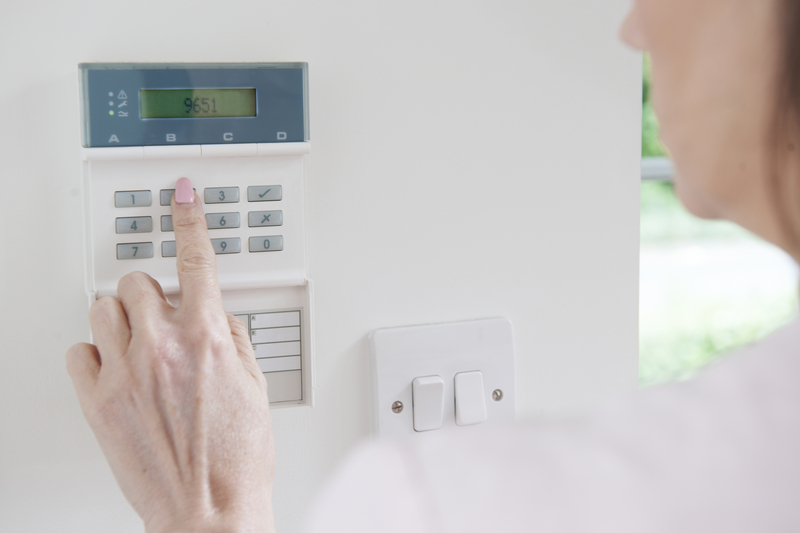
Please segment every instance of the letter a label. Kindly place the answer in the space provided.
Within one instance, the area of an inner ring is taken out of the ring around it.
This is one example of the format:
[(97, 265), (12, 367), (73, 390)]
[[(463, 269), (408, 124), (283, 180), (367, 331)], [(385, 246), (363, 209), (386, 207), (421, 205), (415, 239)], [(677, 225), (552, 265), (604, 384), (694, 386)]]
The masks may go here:
[(118, 143), (120, 142), (116, 135), (114, 134), (112, 134), (108, 142), (110, 143), (114, 142)]

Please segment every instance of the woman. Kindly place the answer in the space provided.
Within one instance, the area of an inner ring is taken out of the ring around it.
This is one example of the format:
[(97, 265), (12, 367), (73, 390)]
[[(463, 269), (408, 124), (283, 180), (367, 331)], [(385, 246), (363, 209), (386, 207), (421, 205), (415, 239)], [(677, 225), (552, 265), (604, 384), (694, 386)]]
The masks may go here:
[[(800, 325), (793, 324), (759, 345), (743, 351), (694, 380), (626, 398), (585, 419), (555, 425), (520, 426), (465, 442), (441, 439), (418, 447), (371, 446), (358, 451), (331, 482), (309, 519), (309, 531), (453, 531), (681, 531), (800, 531)], [(182, 303), (173, 310), (154, 281), (141, 273), (121, 279), (118, 299), (102, 298), (91, 309), (91, 322), (97, 345), (77, 344), (67, 354), (68, 367), (85, 413), (127, 498), (144, 520), (147, 532), (212, 531), (274, 531), (270, 501), (274, 460), (266, 388), (243, 327), (222, 310), (212, 251), (201, 207), (187, 179), (177, 182), (173, 208)], [(677, 190), (686, 207), (701, 217), (730, 219), (800, 258), (800, 167), (800, 3), (793, 0), (638, 0), (624, 25), (623, 40), (652, 54), (655, 105), (662, 124), (663, 140), (673, 154), (678, 171)]]

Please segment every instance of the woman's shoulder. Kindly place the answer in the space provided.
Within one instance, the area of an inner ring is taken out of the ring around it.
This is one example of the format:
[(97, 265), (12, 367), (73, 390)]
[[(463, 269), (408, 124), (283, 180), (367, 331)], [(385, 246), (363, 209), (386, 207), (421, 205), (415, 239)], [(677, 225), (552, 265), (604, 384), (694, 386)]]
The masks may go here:
[[(534, 421), (507, 427), (465, 432), (443, 432), (412, 444), (373, 443), (362, 447), (353, 454), (324, 494), (315, 514), (316, 531), (332, 531), (330, 523), (347, 523), (349, 531), (536, 531), (667, 531), (700, 532), (789, 531), (800, 522), (800, 453), (800, 322), (795, 322), (760, 342), (731, 355), (689, 381), (661, 386), (624, 396), (584, 416), (558, 421)], [(333, 513), (344, 521), (328, 521)]]

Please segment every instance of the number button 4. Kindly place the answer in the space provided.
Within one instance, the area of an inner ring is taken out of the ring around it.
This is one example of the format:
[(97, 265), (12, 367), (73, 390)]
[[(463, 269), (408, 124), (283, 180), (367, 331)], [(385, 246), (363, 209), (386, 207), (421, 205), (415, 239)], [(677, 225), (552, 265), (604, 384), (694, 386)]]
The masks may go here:
[(116, 233), (119, 234), (142, 233), (148, 233), (152, 232), (152, 217), (147, 216), (145, 217), (132, 217), (116, 218)]

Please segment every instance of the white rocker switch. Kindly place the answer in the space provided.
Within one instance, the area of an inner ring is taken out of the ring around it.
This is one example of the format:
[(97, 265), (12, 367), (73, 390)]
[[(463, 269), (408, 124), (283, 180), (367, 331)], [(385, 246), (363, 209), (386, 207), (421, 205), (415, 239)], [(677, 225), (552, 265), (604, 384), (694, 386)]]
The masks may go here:
[(482, 372), (477, 371), (456, 374), (454, 379), (455, 397), (455, 408), (456, 424), (460, 426), (479, 424), (487, 419), (487, 414)]
[(413, 418), (414, 430), (418, 432), (433, 430), (438, 429), (442, 426), (444, 415), (444, 382), (440, 376), (416, 377), (412, 383), (413, 413)]

